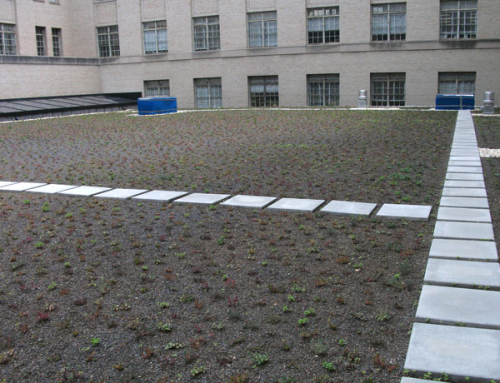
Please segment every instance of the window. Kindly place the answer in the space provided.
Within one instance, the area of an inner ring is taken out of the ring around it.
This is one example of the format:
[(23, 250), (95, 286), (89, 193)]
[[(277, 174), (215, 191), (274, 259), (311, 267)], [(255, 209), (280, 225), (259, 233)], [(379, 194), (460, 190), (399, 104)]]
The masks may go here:
[(0, 24), (0, 55), (16, 55), (15, 34), (15, 25), (7, 24)]
[(119, 36), (118, 31), (118, 26), (108, 26), (104, 27), (97, 27), (98, 37), (98, 41), (99, 57), (107, 57), (120, 56)]
[(275, 11), (270, 12), (248, 13), (248, 25), (249, 47), (277, 47), (277, 12)]
[(220, 33), (219, 16), (213, 16), (211, 17), (199, 17), (193, 19), (194, 25), (194, 45), (195, 51), (212, 50), (220, 50)]
[(60, 4), (60, 1), (58, 0), (49, 0), (49, 3), (54, 4)]
[(62, 48), (61, 33), (61, 29), (56, 28), (52, 28), (52, 38), (53, 52), (53, 56), (61, 56), (62, 54)]
[(195, 87), (196, 107), (199, 108), (222, 108), (222, 93), (221, 78), (206, 78), (204, 79), (195, 79), (194, 82)]
[(399, 41), (406, 40), (406, 3), (392, 3), (390, 4), (382, 4), (372, 5), (372, 41)]
[(46, 54), (46, 42), (45, 27), (35, 27), (36, 29), (36, 39), (37, 55), (40, 56), (45, 56)]
[(332, 43), (339, 42), (339, 7), (332, 7), (330, 8), (320, 8), (308, 10), (308, 43), (311, 44)]
[(380, 73), (382, 74), (371, 74), (371, 106), (405, 106), (405, 73), (394, 73), (386, 74)]
[(143, 27), (144, 43), (145, 54), (155, 54), (164, 53), (168, 52), (167, 33), (167, 25), (165, 20), (161, 21), (155, 21), (151, 22), (143, 23)]
[(339, 106), (339, 74), (328, 74), (326, 75), (308, 75), (308, 106)]
[(264, 77), (249, 77), (250, 102), (250, 106), (255, 107), (275, 107), (279, 106), (279, 95), (278, 76), (266, 76)]
[(157, 80), (153, 81), (144, 81), (145, 97), (156, 97), (158, 96), (169, 97), (170, 95), (169, 80)]
[(477, 0), (456, 0), (452, 1), (441, 1), (440, 24), (440, 39), (475, 39), (477, 36)]
[(464, 72), (460, 73), (439, 73), (439, 88), (438, 90), (439, 94), (455, 94), (453, 95), (462, 94), (475, 94), (475, 85), (476, 73), (472, 72)]

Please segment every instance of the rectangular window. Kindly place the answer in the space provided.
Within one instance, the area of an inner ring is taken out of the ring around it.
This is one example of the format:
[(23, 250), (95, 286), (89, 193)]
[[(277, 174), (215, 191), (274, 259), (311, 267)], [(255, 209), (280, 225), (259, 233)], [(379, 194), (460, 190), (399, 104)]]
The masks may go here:
[(308, 106), (339, 106), (339, 74), (327, 74), (325, 75), (307, 75), (308, 83)]
[(61, 29), (57, 28), (52, 28), (52, 38), (53, 52), (53, 56), (61, 56), (62, 54), (62, 46), (61, 33)]
[(440, 39), (475, 39), (477, 36), (477, 0), (456, 0), (452, 1), (441, 1), (440, 22)]
[(249, 77), (250, 106), (255, 107), (275, 107), (279, 106), (279, 93), (278, 76), (267, 76), (263, 77)]
[(120, 48), (119, 41), (118, 26), (107, 26), (103, 27), (97, 27), (98, 37), (98, 43), (99, 57), (109, 57), (120, 56)]
[(46, 54), (46, 38), (45, 31), (46, 31), (45, 27), (35, 27), (36, 29), (36, 37), (37, 55), (40, 56), (45, 56)]
[(161, 21), (156, 21), (143, 23), (143, 28), (144, 44), (145, 54), (155, 54), (164, 53), (168, 52), (167, 33), (167, 28), (166, 19)]
[(222, 108), (222, 93), (221, 78), (206, 78), (204, 79), (194, 79), (196, 103), (197, 108)]
[(371, 74), (371, 106), (405, 106), (405, 73), (391, 73), (387, 74), (381, 73)]
[(199, 17), (193, 19), (194, 29), (194, 47), (195, 51), (212, 50), (220, 50), (220, 31), (219, 16), (212, 16), (210, 17)]
[(170, 95), (169, 80), (157, 80), (153, 81), (144, 81), (145, 97), (169, 97)]
[(451, 72), (449, 73), (439, 73), (439, 88), (438, 90), (439, 94), (443, 94), (464, 95), (464, 94), (471, 95), (475, 95), (475, 86), (476, 72), (461, 72), (455, 73)]
[(339, 42), (339, 7), (331, 7), (327, 8), (308, 9), (308, 43), (313, 44), (332, 43)]
[(277, 12), (275, 11), (268, 12), (250, 13), (248, 15), (248, 25), (249, 47), (275, 47), (278, 45), (277, 40), (278, 31), (277, 26)]
[(372, 5), (372, 41), (399, 41), (406, 40), (406, 3), (391, 3), (389, 4), (380, 4)]
[(16, 55), (15, 32), (15, 25), (7, 24), (0, 24), (0, 55)]

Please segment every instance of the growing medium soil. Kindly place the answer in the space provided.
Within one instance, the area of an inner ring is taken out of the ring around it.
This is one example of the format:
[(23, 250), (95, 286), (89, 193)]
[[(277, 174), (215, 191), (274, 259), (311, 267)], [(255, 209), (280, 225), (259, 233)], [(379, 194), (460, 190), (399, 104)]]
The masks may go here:
[[(0, 192), (0, 381), (13, 382), (358, 382), (395, 383), (400, 381), (435, 221), (434, 214), (429, 222), (341, 217), (321, 213), (305, 214), (209, 206), (173, 204)], [(456, 114), (424, 112), (243, 111), (182, 114), (144, 119), (115, 114), (46, 120), (1, 125), (0, 179), (161, 189), (218, 192), (363, 201), (437, 204), (443, 183)]]

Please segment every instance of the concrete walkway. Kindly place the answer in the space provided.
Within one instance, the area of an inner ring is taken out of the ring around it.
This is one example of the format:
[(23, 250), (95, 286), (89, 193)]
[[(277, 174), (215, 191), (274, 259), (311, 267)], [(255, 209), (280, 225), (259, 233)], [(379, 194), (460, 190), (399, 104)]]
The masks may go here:
[[(420, 299), (404, 368), (416, 376), (432, 380), (446, 376), (454, 382), (500, 382), (500, 270), (478, 148), (472, 117), (469, 111), (459, 111), (444, 188)], [(400, 383), (413, 383), (430, 381), (404, 377)]]

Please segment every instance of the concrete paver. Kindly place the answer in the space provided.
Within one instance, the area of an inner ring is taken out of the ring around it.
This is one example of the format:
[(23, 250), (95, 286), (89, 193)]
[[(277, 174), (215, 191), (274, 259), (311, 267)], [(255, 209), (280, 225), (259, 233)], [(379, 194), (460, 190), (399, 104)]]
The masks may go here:
[(440, 206), (457, 207), (481, 208), (485, 209), (489, 209), (489, 206), (487, 198), (467, 197), (442, 197), (440, 201)]
[(106, 187), (84, 186), (79, 186), (81, 187), (77, 187), (57, 193), (60, 194), (74, 196), (85, 196), (89, 197), (97, 194), (100, 193), (111, 190), (111, 188)]
[(252, 208), (261, 209), (265, 207), (273, 202), (278, 198), (274, 197), (250, 196), (248, 195), (238, 195), (233, 197), (228, 200), (221, 203), (221, 205), (230, 206)]
[(122, 199), (127, 199), (140, 194), (147, 192), (147, 190), (139, 189), (112, 189), (110, 191), (96, 195), (97, 198), (101, 198)]
[(484, 286), (491, 288), (500, 289), (500, 268), (498, 263), (450, 260), (443, 259), (429, 258), (424, 279), (424, 283), (435, 284), (474, 288), (472, 287)]
[(72, 185), (56, 184), (49, 184), (47, 185), (27, 190), (28, 192), (33, 193), (37, 193), (54, 194), (77, 187), (77, 186)]
[(495, 242), (491, 241), (456, 240), (452, 239), (443, 239), (435, 238), (432, 242), (429, 255), (430, 257), (448, 259), (455, 259), (472, 260), (498, 262), (498, 257), (497, 248)]
[(479, 197), (486, 198), (487, 196), (486, 189), (482, 188), (450, 188), (447, 187), (443, 188), (443, 196), (456, 197)]
[(176, 203), (202, 204), (212, 205), (220, 202), (225, 199), (231, 196), (228, 194), (218, 194), (198, 193), (194, 193), (181, 198), (174, 201)]
[(488, 209), (461, 208), (449, 207), (440, 207), (438, 211), (437, 218), (439, 220), (451, 221), (474, 222), (492, 222), (490, 213)]
[(494, 240), (493, 228), (490, 223), (474, 223), (441, 221), (437, 221), (435, 226), (434, 235), (435, 238), (460, 239), (483, 240)]
[(321, 209), (322, 212), (334, 214), (339, 215), (367, 216), (369, 216), (373, 211), (376, 208), (377, 204), (372, 203), (368, 203), (345, 201), (339, 201), (335, 200), (328, 203), (325, 207)]
[(431, 206), (410, 205), (388, 204), (384, 204), (377, 214), (378, 217), (391, 218), (401, 218), (411, 220), (427, 221), (431, 212), (432, 208)]
[(15, 183), (1, 187), (0, 186), (0, 191), (21, 192), (26, 191), (33, 188), (41, 186), (46, 185), (46, 183), (42, 183), (24, 182), (18, 182), (20, 183)]
[(312, 212), (325, 202), (325, 200), (302, 199), (288, 198), (283, 198), (278, 201), (267, 207), (269, 209), (280, 210), (295, 211)]
[(149, 192), (132, 197), (132, 199), (137, 200), (146, 200), (164, 202), (169, 202), (176, 199), (186, 195), (189, 192), (181, 191), (170, 191), (154, 190)]
[(441, 286), (424, 285), (421, 294), (416, 315), (416, 320), (433, 323), (448, 324), (457, 325), (457, 324), (481, 328), (500, 329), (500, 292), (496, 291), (489, 291), (464, 288)]
[(496, 380), (500, 379), (500, 332), (496, 330), (434, 325), (432, 324), (414, 323), (404, 369), (413, 370), (424, 374), (429, 372), (439, 374), (446, 372), (451, 378), (458, 377), (468, 377), (472, 380), (479, 379)]

